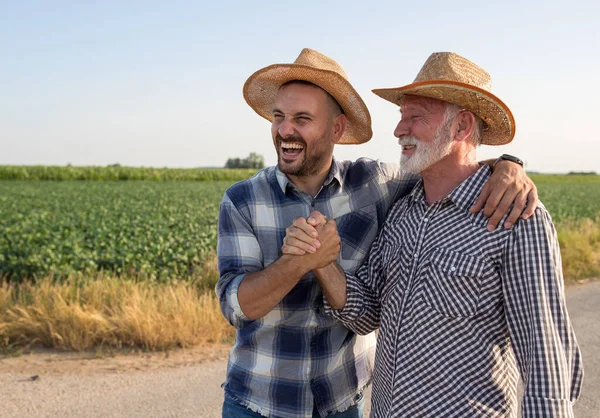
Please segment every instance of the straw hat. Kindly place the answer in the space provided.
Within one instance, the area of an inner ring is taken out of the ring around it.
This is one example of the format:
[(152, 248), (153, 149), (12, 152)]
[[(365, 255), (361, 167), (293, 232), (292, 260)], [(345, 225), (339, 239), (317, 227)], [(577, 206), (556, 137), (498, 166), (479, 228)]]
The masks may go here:
[(338, 143), (343, 144), (360, 144), (368, 141), (372, 138), (371, 119), (370, 114), (364, 102), (348, 80), (347, 76), (342, 67), (334, 60), (312, 49), (304, 48), (293, 64), (274, 64), (257, 71), (248, 78), (243, 87), (243, 94), (246, 101), (258, 114), (268, 120), (272, 121), (273, 106), (280, 87), (287, 82), (294, 80), (302, 80), (315, 84), (333, 96), (342, 108), (347, 120), (346, 130)]
[(482, 132), (481, 143), (489, 145), (501, 145), (511, 142), (515, 134), (515, 120), (509, 108), (498, 98), (491, 93), (491, 77), (487, 72), (472, 62), (457, 54), (449, 52), (439, 52), (431, 54), (423, 66), (412, 84), (396, 88), (379, 89), (371, 90), (376, 94), (386, 100), (399, 105), (405, 95), (413, 95), (433, 98), (452, 103), (472, 112), (483, 120), (488, 127)]

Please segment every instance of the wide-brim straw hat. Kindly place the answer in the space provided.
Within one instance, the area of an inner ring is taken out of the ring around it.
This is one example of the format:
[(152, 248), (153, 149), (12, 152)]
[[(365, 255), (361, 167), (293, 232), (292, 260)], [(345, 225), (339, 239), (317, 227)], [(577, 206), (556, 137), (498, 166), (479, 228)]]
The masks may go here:
[(483, 120), (486, 125), (481, 138), (481, 143), (489, 145), (502, 145), (511, 142), (515, 134), (515, 121), (511, 111), (500, 99), (491, 93), (491, 77), (487, 72), (472, 62), (457, 54), (449, 52), (438, 52), (430, 55), (418, 74), (413, 83), (397, 88), (374, 89), (373, 92), (384, 99), (400, 106), (405, 95), (413, 95), (433, 98), (452, 103), (472, 112)]
[(274, 64), (261, 69), (252, 74), (245, 83), (243, 89), (243, 94), (246, 101), (260, 116), (272, 122), (274, 105), (277, 94), (282, 85), (293, 80), (301, 80), (315, 84), (330, 94), (340, 105), (347, 119), (346, 129), (338, 144), (359, 144), (369, 141), (372, 136), (371, 119), (370, 114), (363, 100), (350, 83), (344, 70), (337, 62), (323, 54), (306, 47), (292, 64)]

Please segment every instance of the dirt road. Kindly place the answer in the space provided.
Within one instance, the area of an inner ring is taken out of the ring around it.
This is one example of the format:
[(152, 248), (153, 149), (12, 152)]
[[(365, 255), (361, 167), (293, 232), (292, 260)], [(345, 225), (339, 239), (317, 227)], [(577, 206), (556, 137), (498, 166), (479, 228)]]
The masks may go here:
[[(46, 352), (12, 358), (0, 358), (0, 417), (21, 418), (70, 417), (220, 417), (222, 393), (220, 386), (224, 376), (227, 347), (219, 347), (210, 349), (198, 349), (157, 354), (143, 354), (98, 358), (103, 353), (89, 354), (61, 354)], [(576, 418), (600, 417), (600, 319), (600, 281), (568, 287), (567, 298), (570, 313), (583, 354), (585, 375), (582, 399), (575, 406)]]

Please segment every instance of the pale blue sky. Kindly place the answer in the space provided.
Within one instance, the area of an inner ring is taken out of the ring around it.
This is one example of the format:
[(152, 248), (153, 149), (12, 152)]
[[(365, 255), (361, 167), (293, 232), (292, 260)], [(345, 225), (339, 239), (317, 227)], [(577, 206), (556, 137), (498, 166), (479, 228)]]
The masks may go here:
[(414, 1), (169, 1), (111, 1), (83, 2), (0, 0), (0, 164), (101, 165), (116, 163), (135, 166), (181, 167), (222, 166), (229, 157), (246, 157), (250, 151), (264, 155), (268, 165), (276, 162), (268, 122), (251, 111), (240, 93), (244, 82), (252, 72), (270, 64), (292, 62), (304, 46), (316, 49), (339, 61), (372, 113), (374, 137), (367, 145), (336, 147), (336, 157), (353, 159), (363, 156), (396, 162), (400, 151), (392, 133), (399, 116), (397, 108), (372, 94), (370, 89), (410, 84), (429, 54), (436, 51), (455, 51), (480, 65), (493, 76), (493, 91), (512, 109), (518, 126), (514, 142), (504, 147), (481, 147), (477, 155), (482, 159), (508, 152), (523, 157), (529, 170), (547, 172), (600, 171), (600, 137), (597, 132), (600, 62), (600, 7), (596, 1)]

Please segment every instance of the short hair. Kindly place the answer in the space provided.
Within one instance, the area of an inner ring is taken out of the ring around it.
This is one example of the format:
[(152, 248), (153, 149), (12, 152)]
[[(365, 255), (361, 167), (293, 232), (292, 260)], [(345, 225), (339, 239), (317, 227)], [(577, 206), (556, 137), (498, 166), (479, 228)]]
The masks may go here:
[[(474, 124), (472, 132), (469, 139), (475, 146), (479, 146), (481, 143), (482, 132), (486, 129), (487, 126), (483, 120), (473, 112), (469, 111), (473, 114), (474, 118)], [(442, 125), (448, 124), (456, 118), (461, 111), (466, 110), (457, 105), (452, 103), (446, 102), (444, 117)]]
[(320, 89), (325, 92), (329, 105), (329, 106), (332, 111), (333, 116), (336, 117), (341, 114), (344, 114), (343, 108), (335, 98), (331, 94), (321, 87), (311, 82), (304, 80), (290, 80), (280, 86), (280, 89), (286, 86), (293, 84), (309, 85)]

